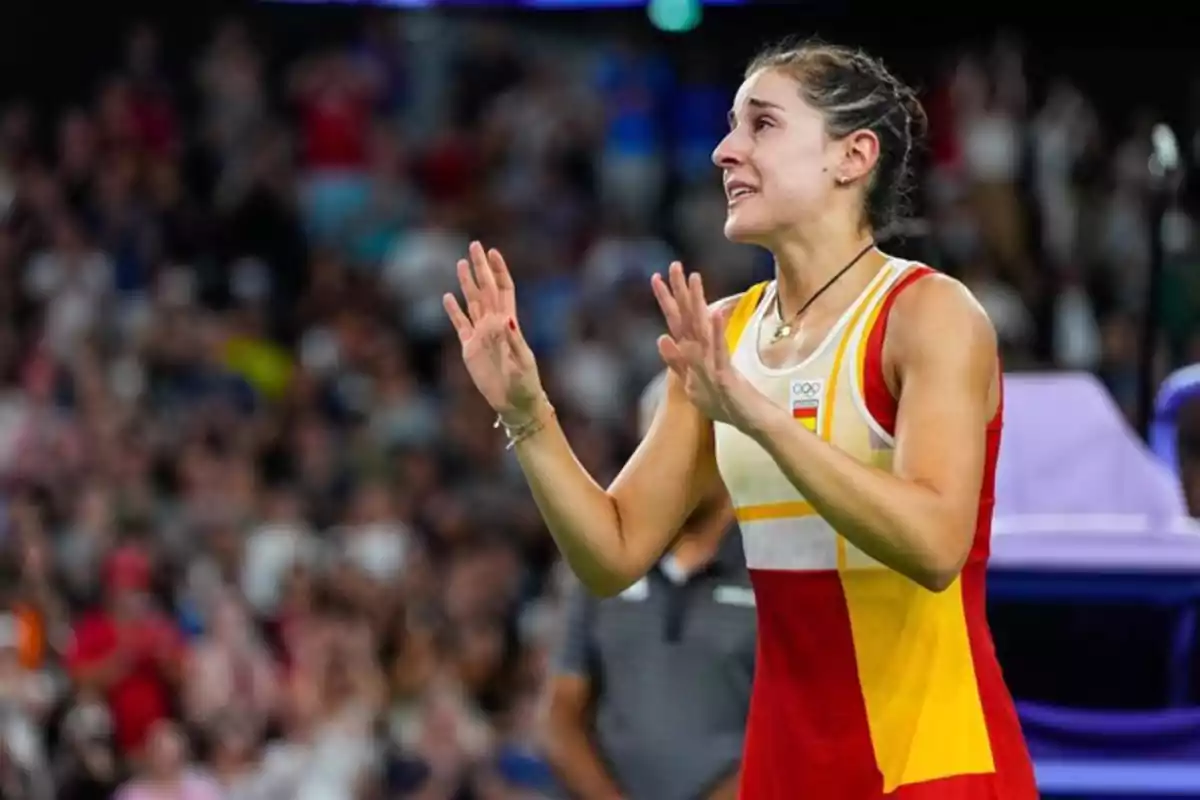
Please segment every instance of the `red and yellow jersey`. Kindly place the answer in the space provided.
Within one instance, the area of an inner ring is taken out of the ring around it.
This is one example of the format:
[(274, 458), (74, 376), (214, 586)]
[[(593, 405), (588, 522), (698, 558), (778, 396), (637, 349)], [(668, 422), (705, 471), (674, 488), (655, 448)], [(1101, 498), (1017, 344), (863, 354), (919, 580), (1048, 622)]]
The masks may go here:
[[(757, 666), (742, 769), (741, 800), (874, 800), (881, 797), (902, 800), (1034, 800), (1038, 795), (1020, 726), (997, 661), (985, 613), (985, 576), (1002, 412), (987, 427), (987, 460), (974, 545), (961, 576), (945, 592), (933, 593), (868, 556), (843, 538), (810, 506), (758, 443), (729, 426), (716, 425), (718, 466), (735, 505), (757, 600), (759, 633)], [(795, 367), (772, 369), (760, 362), (758, 345), (762, 315), (772, 307), (773, 285), (760, 284), (742, 296), (726, 328), (734, 364), (758, 389), (791, 411), (797, 422), (864, 463), (891, 470), (896, 403), (883, 380), (882, 349), (889, 308), (899, 292), (933, 270), (894, 258), (881, 270), (811, 356)]]

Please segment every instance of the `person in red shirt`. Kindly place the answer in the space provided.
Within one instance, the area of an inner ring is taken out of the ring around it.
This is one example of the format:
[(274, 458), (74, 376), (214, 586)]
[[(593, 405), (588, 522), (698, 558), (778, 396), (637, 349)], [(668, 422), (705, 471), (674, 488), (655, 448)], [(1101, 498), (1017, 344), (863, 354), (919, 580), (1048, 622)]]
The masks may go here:
[(148, 591), (151, 572), (148, 557), (136, 547), (125, 547), (113, 554), (105, 568), (106, 604), (102, 609), (81, 619), (74, 629), (67, 655), (69, 673), (78, 690), (106, 697), (113, 718), (117, 744), (127, 755), (140, 749), (153, 725), (169, 715), (172, 685), (178, 678), (183, 646), (180, 635), (169, 619), (155, 608)]
[(297, 69), (291, 86), (302, 123), (304, 162), (308, 171), (344, 171), (356, 173), (363, 171), (368, 165), (368, 140), (373, 109), (378, 93), (377, 77), (345, 54), (333, 53), (306, 63)]
[(377, 76), (347, 54), (333, 52), (301, 64), (292, 75), (290, 90), (301, 123), (304, 172), (303, 211), (309, 234), (319, 242), (331, 242), (339, 237), (348, 220), (364, 206), (369, 196), (369, 138), (378, 88)]

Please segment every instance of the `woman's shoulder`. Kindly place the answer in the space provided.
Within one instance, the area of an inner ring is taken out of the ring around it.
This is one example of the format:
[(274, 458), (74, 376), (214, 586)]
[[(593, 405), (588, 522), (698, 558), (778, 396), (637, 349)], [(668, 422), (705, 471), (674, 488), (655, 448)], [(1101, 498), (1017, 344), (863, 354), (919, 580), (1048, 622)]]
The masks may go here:
[(966, 286), (956, 279), (936, 271), (928, 271), (918, 280), (914, 280), (895, 297), (893, 306), (889, 311), (883, 357), (902, 374), (913, 372), (978, 376), (980, 382), (991, 381), (998, 368), (999, 344), (995, 329), (986, 311)]
[(967, 286), (957, 279), (924, 265), (917, 265), (912, 268), (909, 281), (902, 278), (889, 317), (889, 333), (898, 334), (898, 339), (953, 338), (944, 336), (949, 331), (968, 335), (967, 340), (996, 343), (994, 327), (986, 311)]
[(771, 281), (764, 281), (752, 285), (744, 290), (723, 297), (710, 303), (710, 309), (726, 318), (730, 317), (744, 302), (755, 308), (761, 300)]

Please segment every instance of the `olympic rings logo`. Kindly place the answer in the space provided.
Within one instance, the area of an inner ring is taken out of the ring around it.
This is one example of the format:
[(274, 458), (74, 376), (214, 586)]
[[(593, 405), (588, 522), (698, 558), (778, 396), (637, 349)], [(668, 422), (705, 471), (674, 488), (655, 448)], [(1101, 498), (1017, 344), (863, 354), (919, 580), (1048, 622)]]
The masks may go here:
[(819, 395), (823, 388), (820, 382), (816, 381), (797, 381), (792, 384), (792, 394), (801, 398), (810, 399)]

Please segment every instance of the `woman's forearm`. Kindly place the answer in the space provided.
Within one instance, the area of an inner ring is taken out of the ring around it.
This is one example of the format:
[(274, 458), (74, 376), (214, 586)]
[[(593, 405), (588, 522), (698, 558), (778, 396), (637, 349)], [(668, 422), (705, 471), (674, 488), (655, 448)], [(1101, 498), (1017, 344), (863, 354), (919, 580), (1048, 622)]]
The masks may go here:
[(799, 489), (816, 510), (847, 540), (884, 564), (932, 590), (944, 588), (956, 568), (942, 554), (941, 542), (954, 538), (940, 532), (954, 521), (944, 510), (935, 492), (864, 464), (833, 447), (794, 422), (786, 412), (764, 404), (747, 430), (773, 459), (790, 482)]
[(537, 413), (544, 428), (518, 443), (515, 451), (545, 523), (571, 569), (593, 593), (608, 595), (619, 591), (636, 577), (624, 544), (620, 518), (614, 499), (592, 477), (576, 457), (557, 418), (547, 405)]
[(545, 428), (519, 442), (515, 448), (536, 502), (549, 529), (572, 570), (593, 593), (606, 597), (622, 590), (644, 574), (660, 556), (717, 476), (712, 455), (712, 425), (689, 402), (680, 389), (669, 383), (668, 394), (643, 441), (607, 491), (598, 484), (577, 459), (548, 404), (538, 414)]

